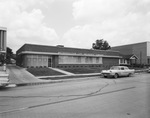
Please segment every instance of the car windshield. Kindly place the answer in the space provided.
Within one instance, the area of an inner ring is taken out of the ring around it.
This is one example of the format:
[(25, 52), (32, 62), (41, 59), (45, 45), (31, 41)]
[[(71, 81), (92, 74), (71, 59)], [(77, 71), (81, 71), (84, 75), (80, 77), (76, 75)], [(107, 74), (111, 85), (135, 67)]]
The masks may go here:
[(118, 70), (118, 67), (116, 66), (114, 66), (109, 69), (111, 70)]

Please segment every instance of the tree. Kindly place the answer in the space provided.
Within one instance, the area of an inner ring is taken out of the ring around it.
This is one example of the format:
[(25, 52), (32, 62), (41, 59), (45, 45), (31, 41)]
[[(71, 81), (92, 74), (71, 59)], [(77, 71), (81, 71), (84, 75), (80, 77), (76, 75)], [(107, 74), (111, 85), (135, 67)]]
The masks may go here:
[(4, 65), (2, 64), (6, 63), (8, 64), (11, 63), (11, 59), (15, 59), (15, 55), (13, 53), (11, 48), (7, 47), (7, 51), (5, 55), (5, 53), (0, 53), (0, 64)]
[(107, 41), (102, 39), (97, 39), (95, 43), (92, 44), (92, 48), (94, 49), (101, 50), (106, 50), (111, 49), (111, 48)]
[(1, 54), (0, 52), (0, 66), (4, 64), (4, 54)]
[(11, 58), (13, 58), (13, 53), (11, 48), (7, 47), (7, 51), (6, 55), (7, 63), (11, 63)]

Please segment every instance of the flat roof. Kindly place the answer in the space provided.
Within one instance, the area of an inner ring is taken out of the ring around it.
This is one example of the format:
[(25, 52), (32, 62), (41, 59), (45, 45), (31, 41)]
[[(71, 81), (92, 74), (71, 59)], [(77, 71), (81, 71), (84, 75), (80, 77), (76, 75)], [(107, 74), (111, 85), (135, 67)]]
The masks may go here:
[(99, 55), (99, 54), (103, 55), (116, 56), (120, 56), (120, 55), (119, 51), (105, 50), (97, 50), (89, 49), (73, 48), (68, 47), (52, 46), (41, 45), (31, 44), (24, 44), (17, 52), (17, 54), (20, 54), (24, 52), (31, 52), (36, 53), (36, 52), (40, 53), (38, 52), (45, 53), (53, 53), (57, 54), (57, 53), (59, 54), (60, 53), (64, 54), (62, 53), (66, 54), (64, 53), (80, 54), (88, 54)]
[(0, 30), (7, 30), (7, 28), (5, 27), (1, 27), (0, 25)]
[(142, 44), (146, 43), (150, 43), (150, 41), (144, 41), (146, 42), (141, 42), (130, 44), (121, 45), (117, 46), (113, 46), (112, 48), (119, 47), (129, 46)]

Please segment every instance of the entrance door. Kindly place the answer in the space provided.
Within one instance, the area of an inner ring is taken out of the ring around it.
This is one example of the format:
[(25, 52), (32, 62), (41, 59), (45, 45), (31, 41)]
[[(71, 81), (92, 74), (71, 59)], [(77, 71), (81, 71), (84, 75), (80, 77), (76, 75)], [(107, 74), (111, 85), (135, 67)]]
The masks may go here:
[(48, 67), (52, 67), (52, 58), (49, 58), (48, 61)]

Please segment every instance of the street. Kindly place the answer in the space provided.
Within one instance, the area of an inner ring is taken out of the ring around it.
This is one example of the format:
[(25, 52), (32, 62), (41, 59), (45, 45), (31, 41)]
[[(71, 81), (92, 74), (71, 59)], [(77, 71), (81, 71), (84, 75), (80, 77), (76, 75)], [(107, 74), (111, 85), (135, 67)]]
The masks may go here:
[(123, 77), (116, 79), (112, 78), (92, 77), (87, 77), (87, 79), (72, 81), (49, 84), (30, 86), (15, 87), (11, 88), (0, 89), (0, 118), (150, 118), (150, 73), (140, 73), (134, 75), (130, 77)]

